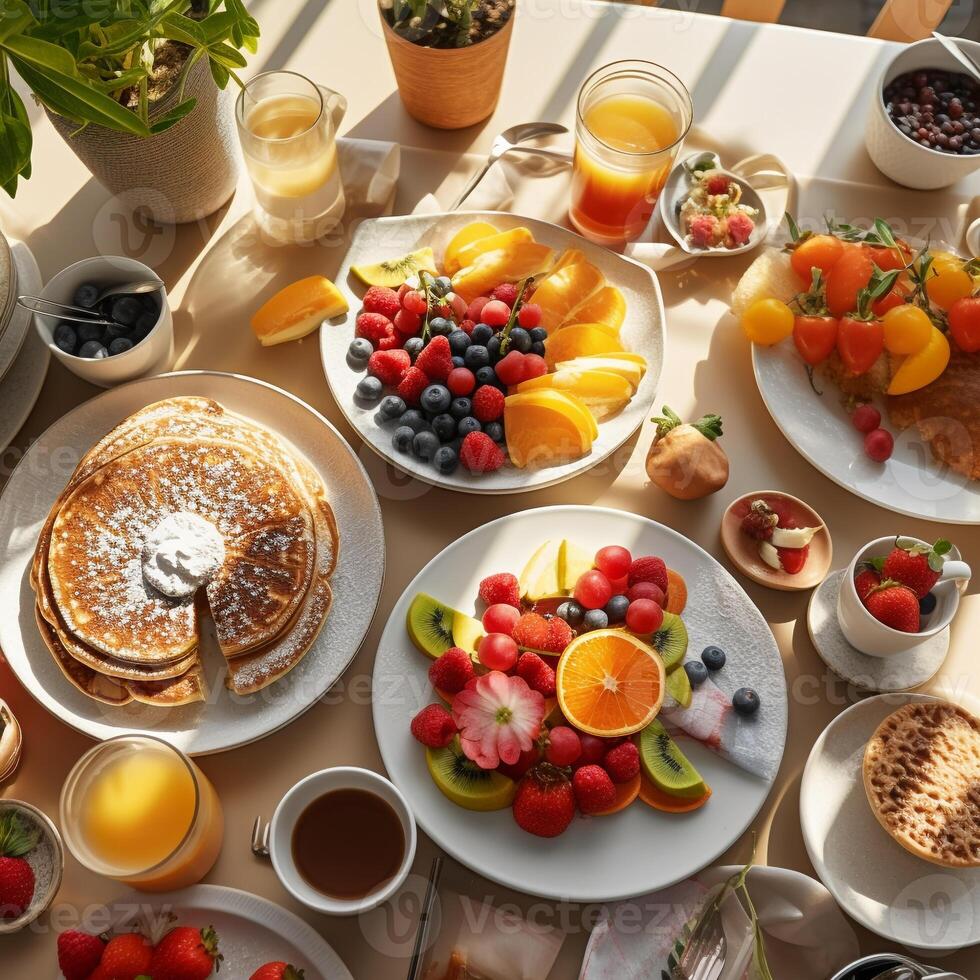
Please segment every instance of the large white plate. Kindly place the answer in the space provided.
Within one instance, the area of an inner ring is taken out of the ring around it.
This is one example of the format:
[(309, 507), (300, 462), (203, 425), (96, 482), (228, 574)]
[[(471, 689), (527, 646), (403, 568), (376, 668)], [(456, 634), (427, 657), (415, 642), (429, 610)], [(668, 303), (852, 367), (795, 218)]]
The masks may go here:
[[(355, 454), (329, 422), (300, 400), (269, 384), (241, 376), (203, 371), (169, 374), (129, 383), (93, 398), (58, 420), (33, 444), (14, 471), (0, 499), (0, 647), (21, 682), (40, 703), (65, 723), (98, 740), (134, 732), (152, 733), (195, 755), (233, 749), (277, 731), (314, 704), (342, 674), (358, 649), (374, 615), (384, 575), (384, 542), (381, 516), (374, 490)], [(112, 708), (89, 698), (69, 684), (47, 650), (34, 621), (34, 594), (29, 583), (29, 570), (39, 530), (81, 456), (104, 433), (144, 405), (179, 395), (207, 396), (285, 436), (308, 458), (325, 482), (340, 531), (339, 563), (331, 581), (334, 605), (318, 638), (304, 659), (283, 678), (258, 694), (239, 698), (224, 687), (225, 664), (214, 643), (204, 643), (204, 665), (211, 692), (208, 703), (167, 709), (138, 704)]]
[[(566, 229), (534, 219), (497, 212), (468, 212), (462, 213), (405, 216), (367, 220), (357, 229), (336, 281), (350, 304), (350, 313), (341, 321), (326, 321), (319, 332), (323, 366), (334, 400), (369, 447), (395, 466), (424, 482), (473, 493), (499, 493), (528, 491), (560, 483), (596, 466), (621, 446), (651, 414), (662, 367), (665, 347), (665, 315), (657, 278), (647, 267), (589, 242)], [(392, 448), (393, 423), (378, 423), (376, 407), (356, 404), (353, 394), (364, 373), (352, 370), (345, 359), (365, 287), (349, 272), (352, 265), (377, 262), (430, 244), (439, 260), (452, 235), (464, 225), (477, 220), (487, 220), (503, 230), (519, 226), (528, 227), (537, 241), (559, 250), (571, 247), (579, 248), (624, 295), (629, 312), (620, 333), (627, 348), (646, 357), (649, 369), (629, 405), (619, 415), (599, 425), (599, 435), (587, 456), (564, 465), (521, 470), (507, 464), (496, 472), (474, 476), (461, 467), (449, 476), (440, 476), (433, 466)]]
[(949, 950), (980, 943), (980, 869), (959, 870), (937, 866), (913, 856), (888, 836), (871, 811), (863, 784), (863, 758), (865, 747), (882, 720), (907, 702), (936, 700), (919, 694), (893, 694), (870, 697), (843, 711), (823, 732), (814, 745), (802, 776), (800, 800), (801, 826), (807, 850), (817, 874), (840, 905), (855, 920), (878, 935), (911, 948)]
[(424, 704), (436, 700), (426, 677), (430, 661), (415, 649), (405, 631), (407, 608), (414, 595), (421, 590), (462, 611), (473, 612), (480, 578), (497, 571), (518, 571), (540, 542), (568, 535), (589, 551), (614, 542), (630, 548), (634, 555), (657, 554), (686, 578), (690, 596), (683, 616), (690, 635), (690, 651), (695, 657), (707, 644), (718, 643), (729, 653), (726, 682), (759, 690), (770, 733), (780, 755), (785, 741), (787, 706), (785, 678), (778, 649), (766, 621), (728, 572), (701, 548), (667, 527), (630, 513), (588, 506), (558, 506), (524, 511), (492, 522), (465, 535), (436, 556), (413, 580), (392, 611), (376, 654), (373, 689), (373, 710), (376, 735), (388, 773), (409, 802), (421, 827), (445, 850), (478, 873), (507, 886), (550, 899), (589, 902), (630, 897), (681, 881), (712, 862), (743, 834), (769, 795), (771, 783), (737, 769), (691, 739), (683, 740), (683, 749), (714, 790), (709, 804), (692, 814), (670, 815), (638, 803), (613, 816), (576, 820), (564, 834), (552, 841), (533, 836), (517, 828), (510, 810), (479, 814), (455, 806), (440, 793), (427, 772), (423, 748), (409, 735), (410, 720)]
[(264, 963), (282, 960), (304, 971), (306, 980), (352, 980), (352, 976), (338, 955), (314, 929), (293, 913), (266, 899), (237, 889), (211, 885), (199, 885), (181, 891), (154, 895), (133, 891), (121, 896), (104, 910), (88, 909), (87, 914), (98, 915), (102, 929), (106, 910), (116, 929), (127, 932), (127, 926), (140, 923), (142, 917), (154, 919), (172, 912), (176, 917), (175, 926), (213, 927), (219, 938), (219, 951), (224, 955), (217, 975), (226, 980), (246, 980)]
[[(864, 454), (860, 434), (854, 428), (837, 389), (830, 382), (818, 383), (824, 394), (818, 395), (809, 382), (804, 365), (790, 340), (771, 347), (753, 346), (753, 368), (760, 393), (775, 423), (797, 451), (824, 475), (861, 498), (900, 514), (945, 523), (980, 524), (980, 486), (936, 461), (914, 427), (898, 434), (885, 422), (896, 438), (893, 456), (884, 463), (876, 463)], [(878, 406), (885, 420), (888, 414), (882, 401)]]

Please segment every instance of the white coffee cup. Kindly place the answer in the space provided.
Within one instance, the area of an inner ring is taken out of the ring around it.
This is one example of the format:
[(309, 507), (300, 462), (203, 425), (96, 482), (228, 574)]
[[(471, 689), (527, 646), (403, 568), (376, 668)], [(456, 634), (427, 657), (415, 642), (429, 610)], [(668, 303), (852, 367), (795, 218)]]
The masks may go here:
[[(847, 641), (861, 652), (871, 656), (884, 657), (907, 651), (939, 633), (949, 626), (957, 611), (961, 593), (961, 583), (965, 583), (971, 576), (971, 568), (960, 559), (958, 550), (954, 546), (946, 557), (940, 579), (932, 591), (936, 598), (936, 607), (923, 622), (923, 629), (912, 634), (894, 629), (878, 621), (867, 609), (857, 594), (855, 577), (861, 564), (887, 555), (895, 546), (896, 537), (889, 536), (874, 540), (860, 549), (844, 573), (839, 593), (837, 612), (840, 627)], [(901, 538), (929, 547), (926, 542), (902, 535)]]
[[(417, 843), (417, 833), (413, 815), (403, 795), (389, 780), (372, 771), (356, 767), (335, 767), (311, 774), (293, 786), (280, 801), (272, 818), (269, 837), (270, 857), (275, 871), (284, 888), (297, 900), (313, 910), (332, 915), (349, 916), (368, 911), (382, 904), (394, 895), (403, 884), (413, 865)], [(309, 805), (327, 793), (343, 789), (358, 789), (373, 793), (391, 806), (401, 822), (405, 844), (405, 851), (399, 868), (395, 875), (378, 889), (359, 899), (346, 899), (329, 896), (310, 885), (297, 868), (294, 860), (292, 844), (296, 823)]]

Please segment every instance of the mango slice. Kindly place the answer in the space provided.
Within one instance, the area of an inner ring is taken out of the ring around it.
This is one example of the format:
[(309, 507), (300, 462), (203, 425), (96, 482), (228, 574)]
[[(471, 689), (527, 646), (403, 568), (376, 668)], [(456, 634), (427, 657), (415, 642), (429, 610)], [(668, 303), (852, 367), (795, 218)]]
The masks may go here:
[(270, 346), (302, 338), (316, 330), (324, 320), (346, 313), (349, 307), (347, 301), (334, 284), (323, 276), (314, 275), (295, 282), (281, 289), (256, 311), (251, 320), (251, 326), (257, 338), (263, 346)]

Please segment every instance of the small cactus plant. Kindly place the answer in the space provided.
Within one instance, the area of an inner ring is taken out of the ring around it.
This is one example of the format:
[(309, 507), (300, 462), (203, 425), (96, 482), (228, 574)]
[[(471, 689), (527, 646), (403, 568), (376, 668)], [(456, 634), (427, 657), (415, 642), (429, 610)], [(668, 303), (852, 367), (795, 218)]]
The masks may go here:
[(503, 27), (512, 14), (515, 0), (379, 0), (381, 11), (394, 32), (406, 40), (426, 47), (447, 48), (459, 48), (468, 46), (488, 37)]

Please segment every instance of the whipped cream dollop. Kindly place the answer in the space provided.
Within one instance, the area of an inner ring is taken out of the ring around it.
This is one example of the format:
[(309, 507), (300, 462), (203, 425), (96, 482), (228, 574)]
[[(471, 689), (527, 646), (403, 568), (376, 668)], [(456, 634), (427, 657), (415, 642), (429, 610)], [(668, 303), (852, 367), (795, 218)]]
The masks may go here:
[(224, 562), (225, 552), (223, 538), (213, 524), (194, 513), (183, 511), (168, 515), (150, 533), (144, 543), (142, 551), (142, 568), (145, 581), (164, 595), (174, 598), (187, 598), (207, 583)]

